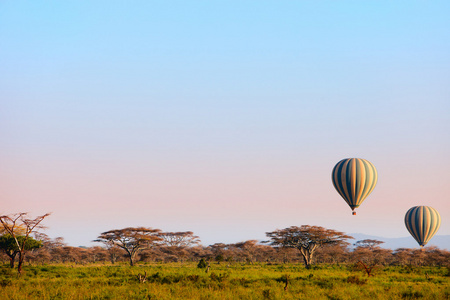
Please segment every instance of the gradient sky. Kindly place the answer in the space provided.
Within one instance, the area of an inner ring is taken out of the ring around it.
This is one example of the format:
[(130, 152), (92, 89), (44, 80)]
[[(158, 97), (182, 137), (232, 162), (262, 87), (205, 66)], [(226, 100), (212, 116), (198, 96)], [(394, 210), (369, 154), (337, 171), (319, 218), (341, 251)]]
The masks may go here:
[[(71, 246), (88, 245), (103, 231), (131, 226), (145, 226), (170, 231), (194, 231), (206, 245), (218, 242), (232, 243), (250, 239), (265, 239), (264, 232), (296, 225), (318, 225), (350, 233), (362, 233), (387, 237), (409, 236), (403, 221), (407, 210), (414, 205), (428, 205), (438, 210), (443, 220), (438, 235), (450, 235), (450, 1), (244, 1), (0, 1), (0, 214), (28, 211), (33, 216), (53, 212), (44, 222), (51, 237), (63, 236)], [(348, 157), (366, 158), (378, 168), (379, 180), (375, 189), (353, 216), (349, 207), (331, 185), (331, 170), (338, 161)]]

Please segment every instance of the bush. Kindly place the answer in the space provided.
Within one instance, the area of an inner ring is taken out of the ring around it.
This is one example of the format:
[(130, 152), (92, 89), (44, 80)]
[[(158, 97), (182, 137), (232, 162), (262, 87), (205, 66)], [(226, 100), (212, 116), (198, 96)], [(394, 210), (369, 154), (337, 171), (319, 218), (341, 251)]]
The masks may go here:
[(409, 290), (402, 293), (402, 298), (410, 299), (414, 299), (421, 298), (424, 296), (422, 292), (418, 291), (415, 291)]
[(1, 287), (5, 287), (10, 285), (12, 284), (12, 280), (10, 278), (6, 278), (4, 279), (0, 279), (0, 285)]
[(367, 279), (362, 279), (357, 276), (348, 276), (347, 278), (347, 282), (349, 283), (353, 283), (358, 285), (362, 285), (367, 283)]
[(263, 299), (273, 299), (272, 294), (270, 290), (271, 289), (266, 289), (262, 291)]
[(186, 275), (186, 279), (189, 281), (194, 282), (198, 282), (200, 278), (200, 276), (195, 274), (192, 274), (187, 276)]
[(206, 261), (202, 258), (197, 265), (197, 268), (206, 268), (207, 266), (207, 265)]
[(228, 274), (225, 273), (221, 274), (218, 275), (213, 272), (212, 274), (211, 272), (210, 278), (212, 281), (216, 281), (221, 282), (227, 279), (228, 278)]

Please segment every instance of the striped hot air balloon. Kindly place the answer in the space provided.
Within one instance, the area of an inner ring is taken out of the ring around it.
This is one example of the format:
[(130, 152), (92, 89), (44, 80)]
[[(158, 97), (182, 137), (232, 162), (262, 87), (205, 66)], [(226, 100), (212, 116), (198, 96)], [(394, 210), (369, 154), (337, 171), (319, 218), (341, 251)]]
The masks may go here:
[(373, 190), (377, 182), (378, 175), (375, 166), (367, 160), (358, 158), (346, 158), (337, 163), (332, 172), (332, 181), (334, 186), (338, 192), (345, 200), (352, 210), (352, 214), (354, 215), (357, 213), (353, 210), (362, 204), (362, 203)]
[(415, 206), (408, 210), (405, 216), (405, 223), (406, 227), (410, 233), (419, 244), (422, 247), (428, 243), (431, 238), (435, 235), (439, 228), (441, 223), (441, 219), (439, 214), (436, 209), (428, 206)]

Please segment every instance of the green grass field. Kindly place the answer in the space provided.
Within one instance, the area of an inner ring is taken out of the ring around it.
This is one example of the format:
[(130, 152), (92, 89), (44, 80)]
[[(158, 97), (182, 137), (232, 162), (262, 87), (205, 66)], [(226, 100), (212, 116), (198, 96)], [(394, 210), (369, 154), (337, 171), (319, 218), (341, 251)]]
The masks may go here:
[[(353, 266), (317, 266), (308, 271), (301, 265), (230, 264), (212, 264), (209, 272), (196, 267), (196, 263), (172, 264), (158, 264), (154, 263), (131, 267), (124, 265), (93, 265), (83, 266), (59, 265), (25, 266), (24, 274), (18, 278), (15, 270), (9, 269), (6, 265), (0, 268), (0, 299), (175, 299), (450, 299), (450, 272), (447, 268), (427, 267), (379, 267), (375, 272), (375, 276), (369, 278), (363, 271)], [(136, 275), (147, 273), (147, 280), (141, 283)], [(289, 284), (285, 292), (286, 276)]]

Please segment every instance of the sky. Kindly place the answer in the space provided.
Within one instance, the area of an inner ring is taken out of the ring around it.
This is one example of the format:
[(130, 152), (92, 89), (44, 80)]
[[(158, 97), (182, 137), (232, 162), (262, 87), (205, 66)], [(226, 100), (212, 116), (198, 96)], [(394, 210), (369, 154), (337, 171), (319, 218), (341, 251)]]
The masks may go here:
[[(406, 211), (416, 205), (432, 206), (441, 214), (442, 222), (438, 235), (450, 235), (450, 1), (73, 1), (0, 1), (0, 214), (29, 212), (32, 217), (52, 212), (43, 222), (51, 238), (62, 236), (72, 246), (91, 246), (98, 235), (107, 230), (138, 226), (157, 228), (167, 231), (192, 231), (207, 245), (219, 242), (232, 243), (253, 239), (264, 240), (266, 232), (291, 226), (314, 225), (346, 232), (388, 237), (410, 236), (403, 222)], [(375, 165), (379, 175), (377, 186), (352, 217), (351, 210), (331, 184), (331, 170), (338, 161), (350, 157), (365, 158)]]

